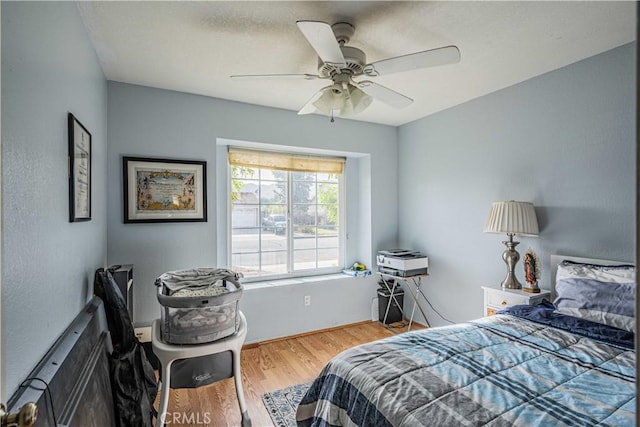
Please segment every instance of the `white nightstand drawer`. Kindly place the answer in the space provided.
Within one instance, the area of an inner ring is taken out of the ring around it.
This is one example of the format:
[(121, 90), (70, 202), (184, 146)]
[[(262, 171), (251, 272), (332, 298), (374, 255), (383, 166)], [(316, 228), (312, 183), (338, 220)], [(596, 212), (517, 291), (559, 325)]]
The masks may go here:
[(488, 293), (488, 305), (501, 308), (510, 306), (515, 305), (523, 304), (527, 304), (528, 300), (526, 296), (516, 294), (512, 294), (507, 292), (495, 291)]
[(515, 305), (534, 305), (538, 304), (544, 299), (550, 300), (550, 292), (544, 290), (539, 293), (529, 293), (522, 290), (506, 290), (500, 287), (487, 287), (483, 286), (484, 294), (484, 315), (488, 316), (492, 315), (498, 310)]

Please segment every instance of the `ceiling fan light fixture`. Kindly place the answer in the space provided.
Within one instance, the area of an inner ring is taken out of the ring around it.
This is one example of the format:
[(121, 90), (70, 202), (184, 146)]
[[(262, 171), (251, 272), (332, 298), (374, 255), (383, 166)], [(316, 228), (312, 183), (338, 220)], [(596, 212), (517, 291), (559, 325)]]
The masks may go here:
[(349, 117), (364, 111), (371, 103), (373, 99), (368, 95), (350, 83), (344, 88), (339, 84), (335, 84), (322, 90), (322, 94), (313, 104), (317, 111), (326, 115), (334, 115), (342, 117)]
[(322, 94), (313, 104), (318, 111), (329, 116), (333, 111), (338, 110), (342, 107), (344, 100), (342, 92), (340, 85), (335, 84), (322, 89)]
[(373, 102), (373, 98), (364, 92), (360, 89), (352, 85), (350, 85), (351, 102), (349, 103), (352, 105), (354, 114), (358, 114), (365, 110)]

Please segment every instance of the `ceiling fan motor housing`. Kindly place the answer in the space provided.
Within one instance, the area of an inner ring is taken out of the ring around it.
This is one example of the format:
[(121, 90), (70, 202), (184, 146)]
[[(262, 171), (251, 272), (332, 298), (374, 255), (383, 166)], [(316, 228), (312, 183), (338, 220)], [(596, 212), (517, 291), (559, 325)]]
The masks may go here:
[(319, 57), (318, 62), (318, 74), (323, 77), (331, 77), (336, 74), (345, 73), (352, 75), (359, 75), (363, 73), (364, 67), (366, 64), (366, 54), (361, 50), (354, 47), (341, 45), (340, 48), (343, 54), (347, 66), (341, 66), (323, 62)]
[(346, 22), (338, 22), (331, 26), (333, 32), (339, 44), (343, 45), (348, 43), (353, 35), (355, 31), (355, 27), (351, 24)]

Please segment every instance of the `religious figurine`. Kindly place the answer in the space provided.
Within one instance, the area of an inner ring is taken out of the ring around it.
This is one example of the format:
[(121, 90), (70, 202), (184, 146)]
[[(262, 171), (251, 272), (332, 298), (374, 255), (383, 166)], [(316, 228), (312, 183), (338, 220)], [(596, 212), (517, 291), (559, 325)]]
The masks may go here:
[(534, 293), (539, 293), (540, 289), (537, 282), (540, 276), (541, 267), (539, 259), (535, 253), (532, 249), (528, 249), (525, 254), (524, 257), (525, 284), (523, 286), (523, 291)]

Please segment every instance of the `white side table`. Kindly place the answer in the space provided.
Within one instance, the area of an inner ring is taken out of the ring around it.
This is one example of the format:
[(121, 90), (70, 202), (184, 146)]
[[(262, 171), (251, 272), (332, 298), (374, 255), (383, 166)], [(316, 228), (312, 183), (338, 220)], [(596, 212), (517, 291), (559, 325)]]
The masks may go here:
[(492, 316), (497, 310), (514, 305), (536, 305), (545, 300), (551, 301), (550, 292), (543, 290), (538, 293), (532, 293), (521, 290), (509, 289), (504, 289), (501, 287), (495, 287), (483, 286), (484, 294), (484, 316)]

